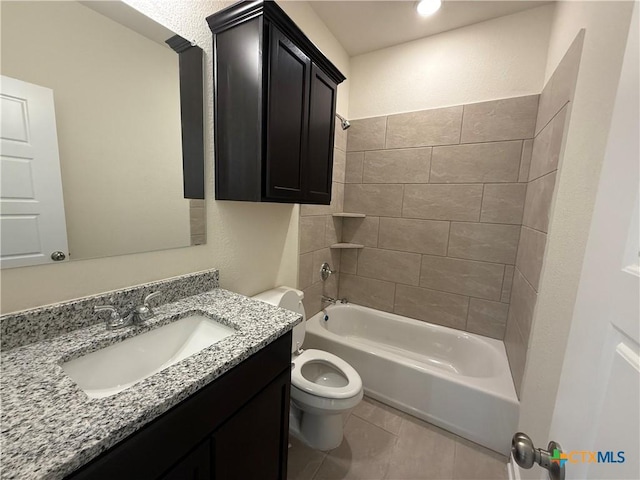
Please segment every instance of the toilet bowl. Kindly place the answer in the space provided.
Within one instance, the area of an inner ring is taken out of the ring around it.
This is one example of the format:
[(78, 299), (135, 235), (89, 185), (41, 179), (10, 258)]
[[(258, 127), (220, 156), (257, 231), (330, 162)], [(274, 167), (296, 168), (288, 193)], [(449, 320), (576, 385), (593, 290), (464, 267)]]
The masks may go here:
[(303, 322), (293, 328), (292, 349), (290, 433), (311, 447), (320, 450), (330, 450), (340, 445), (343, 437), (343, 422), (342, 413), (354, 407), (362, 400), (363, 394), (362, 380), (356, 370), (345, 361), (331, 353), (313, 349), (305, 350), (301, 348), (304, 340), (306, 316), (302, 302), (303, 292), (287, 287), (279, 287), (254, 296), (253, 298), (303, 315)]

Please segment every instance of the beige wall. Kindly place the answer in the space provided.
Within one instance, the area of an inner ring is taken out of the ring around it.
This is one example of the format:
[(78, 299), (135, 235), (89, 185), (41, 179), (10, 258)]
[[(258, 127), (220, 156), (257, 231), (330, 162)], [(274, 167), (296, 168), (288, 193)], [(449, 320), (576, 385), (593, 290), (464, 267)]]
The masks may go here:
[(349, 116), (354, 119), (491, 100), (540, 93), (543, 84), (550, 27), (554, 6), (548, 5), (435, 35), (422, 39), (357, 56), (352, 57), (349, 108)]
[(76, 2), (56, 2), (3, 2), (2, 7), (2, 45), (1, 68), (2, 74), (52, 89), (54, 95), (70, 259), (83, 259), (189, 246), (189, 202), (183, 198), (178, 55), (165, 45), (160, 45)]
[(341, 241), (364, 245), (360, 250), (343, 250), (340, 265), (339, 295), (354, 303), (503, 340), (526, 189), (526, 175), (520, 166), (528, 166), (529, 149), (522, 148), (533, 137), (539, 96), (533, 95), (488, 102), (366, 119), (354, 120), (348, 134), (345, 181), (344, 212), (367, 214), (366, 218), (344, 218)]
[[(545, 445), (548, 441), (549, 423), (552, 416), (564, 354), (576, 296), (601, 167), (604, 155), (633, 3), (629, 2), (558, 2), (553, 21), (546, 78), (550, 78), (561, 57), (582, 27), (586, 29), (570, 122), (567, 128), (563, 159), (560, 168), (562, 173), (557, 182), (557, 191), (551, 216), (544, 264), (541, 275), (538, 302), (534, 317), (522, 390), (519, 429), (528, 433), (536, 444)], [(522, 474), (538, 477), (532, 469)]]

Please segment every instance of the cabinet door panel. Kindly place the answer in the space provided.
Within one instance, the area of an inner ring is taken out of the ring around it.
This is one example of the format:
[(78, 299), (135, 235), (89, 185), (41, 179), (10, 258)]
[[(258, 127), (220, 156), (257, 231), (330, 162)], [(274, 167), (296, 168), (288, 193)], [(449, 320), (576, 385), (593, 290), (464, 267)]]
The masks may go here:
[(212, 437), (212, 451), (214, 475), (215, 480), (286, 480), (290, 379), (290, 371), (286, 370), (271, 384), (224, 424)]
[(211, 480), (211, 474), (210, 441), (205, 441), (193, 451), (184, 458), (161, 477), (161, 480)]
[(306, 151), (308, 103), (310, 70), (310, 59), (274, 26), (270, 25), (270, 55), (268, 76), (269, 88), (267, 130), (267, 149), (265, 175), (265, 198), (270, 199), (299, 199), (303, 195), (305, 174), (303, 168)]
[(329, 204), (331, 200), (332, 175), (335, 121), (335, 110), (337, 85), (313, 63), (311, 73), (311, 78), (308, 144), (307, 164), (306, 169), (308, 177), (307, 190), (305, 194), (305, 200), (315, 203)]

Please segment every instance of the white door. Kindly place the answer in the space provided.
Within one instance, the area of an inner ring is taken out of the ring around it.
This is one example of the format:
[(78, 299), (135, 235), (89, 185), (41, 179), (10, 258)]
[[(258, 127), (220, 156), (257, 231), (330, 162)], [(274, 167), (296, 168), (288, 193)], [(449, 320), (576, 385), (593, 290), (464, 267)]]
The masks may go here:
[(68, 259), (68, 248), (53, 96), (53, 90), (1, 75), (0, 80), (0, 109), (1, 113), (0, 138), (0, 267), (7, 268), (52, 263), (53, 252), (62, 252)]
[(640, 368), (639, 251), (638, 195), (640, 150), (638, 143), (640, 98), (639, 93), (639, 9), (636, 3), (634, 10), (599, 187), (571, 329), (564, 361), (549, 438), (560, 443), (567, 456), (565, 464), (567, 479), (640, 479)]

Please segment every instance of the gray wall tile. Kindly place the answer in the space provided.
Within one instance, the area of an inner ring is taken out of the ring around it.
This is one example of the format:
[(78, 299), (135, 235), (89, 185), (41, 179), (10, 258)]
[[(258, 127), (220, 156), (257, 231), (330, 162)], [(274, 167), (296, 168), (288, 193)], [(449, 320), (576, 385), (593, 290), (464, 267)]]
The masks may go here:
[(420, 286), (436, 290), (467, 295), (492, 300), (500, 300), (504, 271), (504, 265), (442, 257), (423, 255), (420, 279)]
[(388, 116), (386, 140), (386, 148), (398, 148), (454, 144), (459, 143), (460, 135), (460, 126), (463, 106), (434, 109)]
[(437, 147), (433, 148), (430, 183), (475, 183), (498, 182), (517, 182), (519, 173), (522, 145), (522, 140), (515, 141), (484, 143)]
[(431, 147), (424, 148), (398, 149), (389, 150), (369, 151), (365, 153), (363, 173), (362, 179), (363, 183), (429, 183), (429, 178), (431, 155)]
[(536, 133), (540, 132), (549, 121), (565, 104), (573, 99), (584, 38), (584, 29), (578, 33), (578, 34), (567, 51), (542, 92), (536, 126)]
[(344, 183), (345, 181), (346, 156), (346, 152), (340, 149), (334, 148), (334, 154), (333, 165), (332, 178), (333, 182), (337, 182)]
[(460, 223), (452, 222), (450, 232), (448, 255), (454, 257), (509, 264), (514, 264), (515, 262), (520, 232), (520, 226), (516, 225), (487, 224), (475, 223)]
[(508, 321), (506, 328), (504, 342), (507, 355), (516, 392), (519, 398), (524, 372), (527, 353), (527, 343), (524, 341), (516, 323), (512, 323)]
[(309, 287), (313, 282), (313, 253), (311, 252), (299, 256), (298, 275), (298, 282), (297, 289), (303, 290)]
[(539, 95), (528, 96), (478, 103), (464, 106), (464, 113), (463, 117), (461, 143), (472, 143), (532, 138), (534, 135)]
[(311, 317), (320, 311), (322, 307), (321, 304), (321, 296), (323, 293), (323, 286), (322, 282), (318, 282), (308, 287), (303, 290), (304, 295), (303, 302), (304, 307), (307, 318)]
[(402, 212), (402, 217), (413, 218), (447, 220), (479, 221), (483, 189), (482, 185), (440, 185), (430, 184), (428, 185), (405, 185), (405, 191)]
[(358, 151), (383, 149), (385, 146), (385, 135), (387, 123), (387, 117), (375, 117), (371, 118), (350, 121), (351, 125), (348, 131), (347, 151)]
[(398, 314), (457, 329), (465, 329), (468, 310), (468, 297), (421, 288), (403, 285), (397, 285), (396, 290), (394, 312)]
[(523, 225), (546, 233), (548, 229), (550, 209), (553, 198), (556, 176), (555, 172), (537, 179), (528, 183), (523, 216)]
[(533, 146), (533, 139), (525, 139), (523, 144), (520, 167), (519, 171), (518, 182), (527, 182), (529, 177), (529, 173), (532, 154)]
[(344, 190), (344, 208), (346, 212), (357, 213), (364, 213), (368, 215), (387, 216), (393, 216), (397, 217), (401, 216), (403, 192), (403, 185), (361, 184), (346, 184)]
[(364, 152), (350, 152), (346, 154), (345, 182), (346, 183), (362, 183), (363, 172)]
[(378, 244), (378, 236), (380, 219), (377, 217), (366, 217), (364, 218), (346, 218), (343, 222), (343, 232), (342, 241), (348, 243), (354, 243), (372, 247), (376, 247)]
[(517, 322), (519, 330), (525, 343), (528, 343), (535, 306), (537, 298), (537, 294), (518, 269), (516, 268), (514, 275), (512, 290), (511, 300), (508, 318), (508, 323)]
[(538, 178), (557, 169), (562, 143), (568, 106), (565, 106), (539, 134), (534, 141), (529, 176), (529, 181)]
[(478, 334), (487, 336), (501, 340), (503, 339), (505, 332), (509, 304), (472, 298), (470, 298), (469, 313), (467, 321), (467, 331)]
[(526, 184), (488, 184), (484, 186), (483, 200), (480, 220), (481, 222), (514, 224), (520, 225), (522, 223), (524, 203), (526, 192)]
[(340, 273), (352, 274), (355, 275), (357, 271), (357, 260), (359, 249), (341, 249)]
[(300, 238), (299, 251), (301, 254), (311, 252), (325, 247), (325, 236), (326, 220), (325, 216), (309, 216), (307, 217), (301, 217), (299, 223)]
[(378, 244), (380, 248), (437, 255), (446, 255), (449, 231), (449, 222), (443, 221), (417, 220), (412, 219), (390, 218), (382, 217), (380, 221)]
[(342, 218), (328, 215), (326, 216), (325, 245), (328, 246), (337, 243), (341, 242), (342, 236), (343, 222)]
[(502, 292), (500, 301), (504, 303), (509, 303), (510, 301), (512, 285), (515, 267), (512, 265), (505, 265), (505, 272), (502, 289)]
[(385, 311), (392, 312), (395, 292), (395, 284), (390, 282), (346, 274), (340, 274), (339, 298), (346, 298), (353, 303)]
[(420, 276), (420, 264), (421, 258), (420, 254), (394, 251), (372, 248), (364, 248), (358, 255), (357, 275), (361, 276), (399, 283), (414, 285), (418, 285)]
[(546, 243), (546, 234), (526, 227), (522, 227), (517, 257), (516, 266), (533, 287), (538, 292), (541, 272)]

